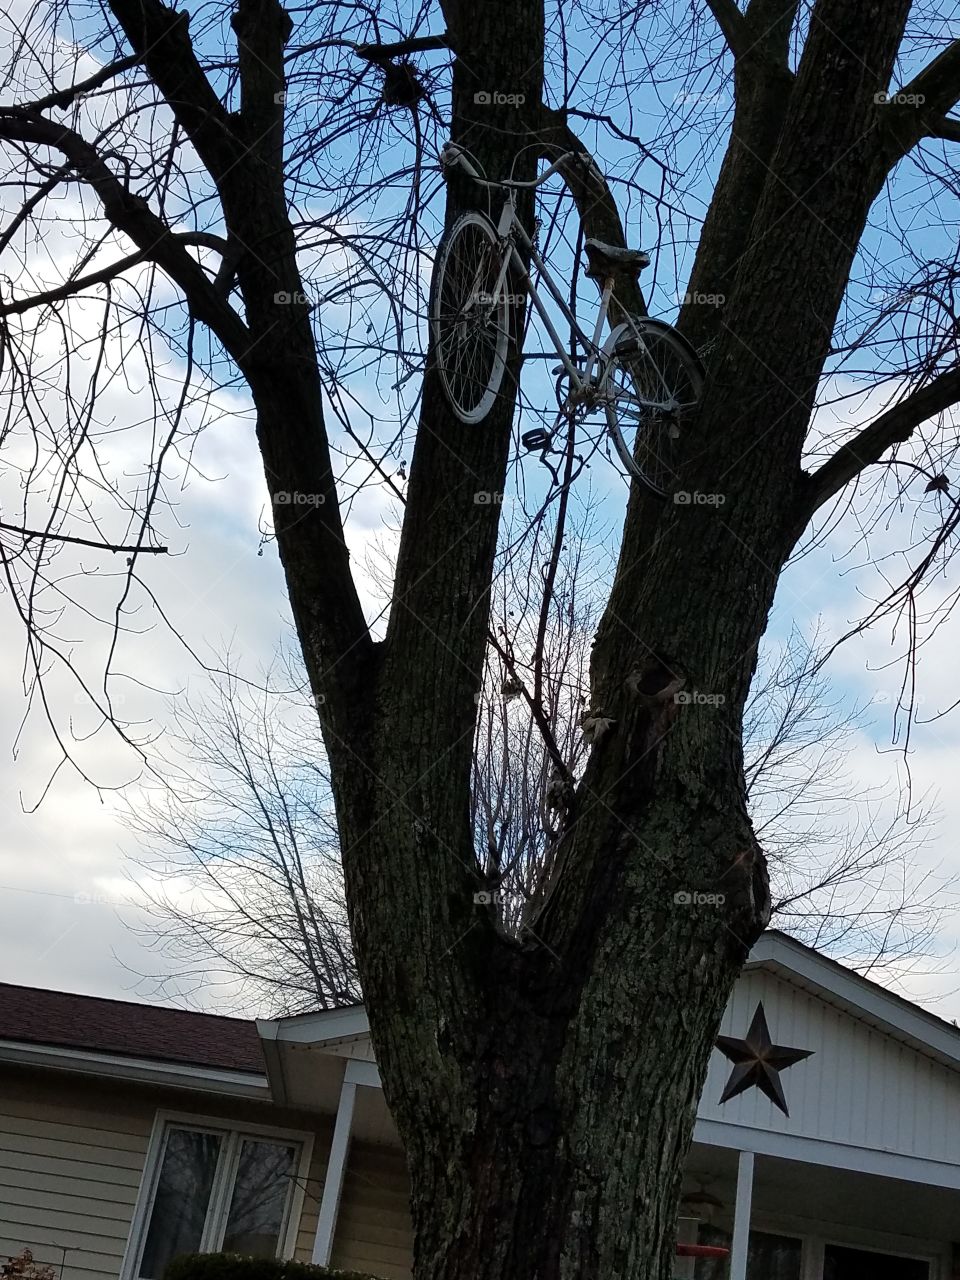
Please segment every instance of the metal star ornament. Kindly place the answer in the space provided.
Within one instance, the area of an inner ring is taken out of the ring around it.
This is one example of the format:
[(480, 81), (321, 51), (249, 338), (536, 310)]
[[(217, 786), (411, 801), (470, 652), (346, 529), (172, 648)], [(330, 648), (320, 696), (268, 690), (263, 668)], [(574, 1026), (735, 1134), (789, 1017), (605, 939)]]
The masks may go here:
[(771, 1041), (762, 1002), (759, 1002), (745, 1040), (720, 1035), (716, 1041), (716, 1047), (735, 1064), (720, 1100), (721, 1105), (752, 1087), (758, 1087), (785, 1115), (789, 1114), (779, 1076), (779, 1072), (812, 1055), (814, 1051), (797, 1049), (775, 1045)]

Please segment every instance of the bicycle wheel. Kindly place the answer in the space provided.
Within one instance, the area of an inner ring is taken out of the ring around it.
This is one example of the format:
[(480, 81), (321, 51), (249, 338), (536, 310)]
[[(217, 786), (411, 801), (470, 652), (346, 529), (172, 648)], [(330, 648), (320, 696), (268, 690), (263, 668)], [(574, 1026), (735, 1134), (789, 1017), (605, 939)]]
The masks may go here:
[(431, 321), (438, 371), (447, 397), (458, 418), (465, 423), (480, 423), (494, 406), (505, 372), (510, 328), (510, 308), (504, 288), (496, 289), (502, 259), (493, 225), (484, 215), (470, 211), (459, 218), (440, 247), (434, 270), (431, 304)]
[(679, 446), (685, 424), (701, 397), (706, 373), (693, 347), (669, 324), (647, 317), (634, 317), (630, 323), (619, 326), (606, 345), (609, 353), (602, 380), (607, 427), (627, 474), (639, 480), (654, 494), (663, 498), (677, 489)]

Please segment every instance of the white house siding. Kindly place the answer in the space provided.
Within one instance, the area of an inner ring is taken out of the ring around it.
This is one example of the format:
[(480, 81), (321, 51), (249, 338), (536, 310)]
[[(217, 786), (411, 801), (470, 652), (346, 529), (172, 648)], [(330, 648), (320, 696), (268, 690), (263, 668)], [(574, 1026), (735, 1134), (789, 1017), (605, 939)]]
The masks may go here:
[(754, 1088), (720, 1106), (719, 1100), (732, 1065), (718, 1052), (714, 1052), (698, 1111), (700, 1118), (757, 1127), (772, 1132), (815, 1138), (955, 1164), (960, 1150), (960, 1084), (958, 1073), (788, 982), (763, 971), (747, 971), (737, 983), (722, 1022), (722, 1034), (742, 1038), (746, 1034), (758, 1002), (762, 1000), (772, 1040), (777, 1044), (814, 1050), (814, 1055), (782, 1072), (781, 1079), (790, 1113), (787, 1118)]

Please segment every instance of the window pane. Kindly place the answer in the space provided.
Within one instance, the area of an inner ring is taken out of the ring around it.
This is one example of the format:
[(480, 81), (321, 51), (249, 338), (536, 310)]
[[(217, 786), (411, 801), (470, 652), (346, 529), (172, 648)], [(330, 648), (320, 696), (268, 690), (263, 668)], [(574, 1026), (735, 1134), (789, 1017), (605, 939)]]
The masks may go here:
[(747, 1280), (800, 1280), (802, 1247), (799, 1239), (751, 1231), (749, 1239), (749, 1249), (747, 1271)]
[[(779, 1236), (752, 1230), (749, 1236), (747, 1271), (747, 1280), (800, 1280), (802, 1244), (799, 1239)], [(697, 1259), (694, 1273), (696, 1280), (726, 1280), (729, 1275), (729, 1259)], [(701, 1224), (698, 1240), (700, 1244), (722, 1246), (730, 1249), (731, 1235), (727, 1231)]]
[(159, 1280), (168, 1264), (175, 1256), (199, 1250), (221, 1146), (221, 1137), (217, 1134), (169, 1128), (139, 1273), (146, 1280)]
[(929, 1266), (926, 1261), (886, 1255), (877, 1252), (827, 1245), (825, 1249), (824, 1280), (929, 1280)]
[(286, 1222), (297, 1150), (295, 1146), (250, 1139), (243, 1139), (226, 1229), (222, 1245), (223, 1251), (270, 1258), (277, 1256)]

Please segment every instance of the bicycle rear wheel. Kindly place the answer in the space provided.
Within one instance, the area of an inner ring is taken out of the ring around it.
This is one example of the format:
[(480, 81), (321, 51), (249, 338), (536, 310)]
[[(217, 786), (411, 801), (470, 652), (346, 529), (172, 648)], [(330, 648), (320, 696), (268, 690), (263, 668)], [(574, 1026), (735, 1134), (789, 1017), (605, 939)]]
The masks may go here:
[(505, 373), (510, 330), (510, 306), (503, 287), (496, 289), (502, 258), (494, 226), (484, 215), (470, 211), (459, 218), (440, 247), (434, 271), (430, 313), (439, 376), (452, 409), (460, 420), (469, 424), (481, 422), (492, 410)]
[(669, 324), (647, 317), (636, 317), (614, 334), (603, 376), (607, 426), (626, 474), (641, 481), (651, 492), (663, 499), (677, 490), (679, 452), (684, 426), (697, 406), (703, 390), (705, 372), (694, 348)]

